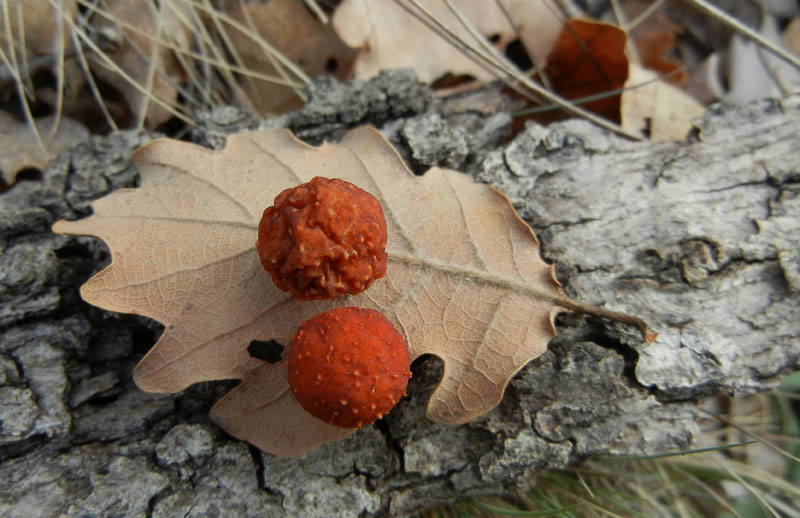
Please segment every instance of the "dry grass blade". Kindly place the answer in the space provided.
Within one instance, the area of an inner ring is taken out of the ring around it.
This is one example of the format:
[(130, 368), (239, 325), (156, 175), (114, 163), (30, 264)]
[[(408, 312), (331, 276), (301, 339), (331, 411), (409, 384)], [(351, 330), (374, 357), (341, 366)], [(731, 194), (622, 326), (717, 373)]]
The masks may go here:
[[(165, 38), (163, 30), (155, 31), (146, 31), (132, 23), (118, 17), (101, 6), (87, 0), (77, 0), (91, 15), (100, 16), (121, 28), (161, 49), (169, 49), (180, 63), (190, 81), (201, 93), (202, 99), (194, 99), (187, 89), (173, 82), (153, 67), (145, 82), (137, 84), (141, 93), (150, 91), (148, 85), (156, 75), (167, 81), (182, 94), (184, 100), (196, 107), (229, 103), (234, 100), (220, 95), (226, 89), (235, 92), (235, 99), (249, 106), (247, 94), (240, 88), (235, 73), (244, 78), (251, 78), (289, 87), (300, 93), (308, 79), (300, 70), (286, 65), (290, 61), (281, 56), (250, 27), (244, 26), (208, 5), (201, 5), (195, 0), (174, 0), (162, 2), (159, 8), (162, 15), (170, 14), (184, 26), (196, 39), (196, 50), (178, 44), (170, 38)], [(295, 79), (288, 75), (277, 76), (253, 70), (236, 61), (235, 49), (225, 42), (226, 35), (224, 31), (226, 26), (234, 28), (250, 38), (281, 66), (278, 70), (289, 71), (297, 70), (302, 77)], [(85, 23), (73, 25), (73, 38), (76, 33), (80, 40), (85, 42), (90, 36), (85, 32)], [(200, 18), (202, 14), (207, 15), (221, 32), (210, 33)], [(86, 41), (85, 45), (107, 63), (110, 61), (102, 50)], [(234, 53), (229, 56), (223, 55), (222, 48), (231, 48)], [(91, 74), (87, 74), (92, 91), (96, 91)], [(88, 66), (84, 57), (80, 55), (81, 67)], [(151, 95), (149, 101), (164, 105)], [(198, 67), (206, 67), (204, 73), (197, 74)], [(152, 64), (153, 60), (143, 55), (145, 61)], [(220, 77), (225, 84), (216, 84)], [(165, 17), (159, 16), (159, 22)]]
[(626, 50), (632, 62), (638, 64), (641, 62), (635, 45), (630, 36), (630, 30), (628, 21), (623, 8), (619, 0), (610, 0), (617, 23), (617, 24), (625, 33), (627, 37), (626, 40)]
[(52, 140), (57, 133), (63, 109), (64, 93), (64, 84), (65, 70), (64, 72), (65, 55), (64, 22), (59, 15), (56, 20), (56, 32), (55, 36), (56, 46), (56, 85), (55, 89), (56, 93), (56, 103), (55, 110), (56, 121), (48, 136), (48, 140)]
[(729, 466), (727, 462), (720, 461), (719, 459), (713, 459), (713, 462), (728, 473), (763, 505), (764, 509), (768, 511), (776, 518), (782, 518), (772, 506), (765, 500), (760, 491), (759, 491), (747, 482), (742, 476)]
[(689, 518), (689, 512), (681, 496), (680, 492), (675, 486), (674, 482), (667, 473), (664, 464), (657, 464), (656, 469), (662, 480), (664, 487), (669, 494), (670, 499), (675, 502), (675, 506), (678, 513), (681, 518)]
[(721, 492), (690, 472), (678, 467), (672, 469), (677, 469), (680, 475), (684, 477), (703, 490), (715, 500), (725, 511), (729, 512), (734, 516), (738, 518), (742, 518), (739, 512), (733, 507), (725, 496), (719, 493)]
[(323, 24), (328, 24), (330, 21), (328, 16), (315, 0), (304, 0), (306, 5)]
[[(669, 73), (654, 77), (653, 78), (623, 87), (592, 95), (571, 99), (571, 102), (580, 105), (592, 101), (612, 97), (630, 91), (634, 91), (650, 85), (659, 83), (672, 76), (686, 71), (682, 68)], [(518, 110), (513, 113), (514, 116), (521, 116), (544, 112), (559, 109), (559, 105), (555, 104), (546, 105)]]
[[(538, 474), (536, 486), (524, 498), (516, 497), (516, 502), (524, 502), (524, 509), (539, 510), (579, 504), (579, 514), (569, 514), (576, 518), (622, 516), (628, 518), (658, 516), (688, 518), (698, 516), (731, 516), (739, 518), (754, 516), (758, 505), (768, 515), (796, 518), (800, 491), (792, 482), (773, 472), (732, 458), (737, 455), (748, 459), (748, 449), (761, 447), (760, 441), (750, 441), (647, 455), (616, 457), (602, 457), (591, 460), (582, 466), (565, 471), (552, 471)], [(705, 439), (718, 444), (719, 436), (734, 427), (715, 428), (702, 434)], [(739, 421), (743, 416), (737, 413), (736, 418), (740, 427), (774, 425), (774, 419), (756, 421), (750, 419), (751, 425)], [(762, 400), (760, 410), (751, 396), (743, 402), (750, 402), (755, 414), (772, 407)], [(499, 510), (493, 517), (504, 516)]]
[(77, 32), (77, 28), (70, 28), (70, 36), (73, 46), (76, 50), (76, 56), (93, 98), (100, 111), (103, 116), (106, 123), (112, 131), (118, 131), (119, 128), (111, 115), (94, 78), (92, 74)]
[[(219, 57), (214, 59), (204, 52), (197, 52), (177, 46), (172, 42), (156, 39), (149, 35), (153, 42), (167, 47), (177, 54), (188, 57), (200, 63), (213, 66), (220, 70), (231, 72), (247, 77), (253, 78), (296, 89), (302, 89), (306, 81), (267, 74), (225, 60), (220, 51), (220, 43), (206, 30), (205, 26), (198, 17), (198, 13), (194, 9), (182, 10), (177, 10), (177, 4), (174, 2), (169, 4), (175, 11), (176, 16), (180, 17), (185, 25), (192, 30), (199, 39), (199, 49), (208, 49)], [(250, 32), (249, 37), (259, 37), (254, 33)], [(132, 30), (139, 30), (134, 27), (124, 26)], [(212, 74), (206, 74), (206, 79)], [(186, 16), (193, 16), (191, 20)], [(228, 19), (223, 16), (222, 21)], [(194, 67), (185, 67), (189, 70)], [(146, 33), (141, 36), (148, 36)], [(236, 81), (231, 77), (231, 81)]]
[(632, 20), (626, 24), (623, 28), (627, 32), (631, 31), (637, 27), (648, 18), (661, 8), (668, 0), (656, 0), (648, 6), (637, 16)]
[(206, 4), (200, 4), (193, 0), (188, 0), (190, 4), (199, 11), (205, 12), (207, 15), (211, 16), (215, 23), (225, 23), (248, 36), (266, 52), (270, 56), (274, 57), (278, 62), (291, 72), (304, 83), (308, 83), (311, 79), (297, 65), (287, 58), (271, 44), (262, 38), (249, 27), (240, 23), (234, 19)]
[(780, 455), (796, 463), (800, 463), (800, 458), (797, 457), (791, 454), (784, 449), (763, 437), (763, 435), (752, 432), (740, 425), (718, 415), (703, 410), (704, 414), (713, 418), (726, 425), (731, 427), (745, 435), (765, 445)]
[[(11, 29), (11, 15), (7, 0), (2, 0), (0, 7), (2, 14), (3, 31), (5, 35), (7, 47), (10, 50), (8, 56), (1, 46), (0, 49), (0, 61), (13, 76), (18, 95), (26, 121), (30, 127), (43, 157), (47, 157), (47, 149), (34, 121), (34, 118), (28, 100), (28, 96), (33, 96), (32, 88), (30, 92), (26, 91), (26, 82), (24, 77), (22, 76), (16, 56), (16, 50), (17, 45), (13, 38), (13, 32)], [(18, 10), (16, 15), (21, 16), (21, 11)], [(24, 28), (24, 20), (19, 27)], [(24, 53), (24, 41), (21, 45)]]
[[(284, 81), (290, 82), (290, 77), (288, 72), (278, 59), (271, 53), (267, 53), (267, 57), (272, 65), (278, 72)], [(250, 13), (251, 12), (244, 7), (244, 0), (239, 0), (240, 10), (243, 14), (248, 27), (252, 33), (257, 35), (258, 31)], [(300, 87), (295, 87), (295, 92), (301, 99), (305, 100), (305, 95)], [(232, 47), (232, 51), (236, 53), (238, 60), (238, 51), (236, 50), (236, 46), (231, 43)], [(225, 34), (227, 39), (227, 32), (223, 28), (222, 30)]]
[(195, 124), (191, 118), (180, 111), (171, 103), (163, 100), (154, 95), (151, 91), (133, 78), (105, 53), (99, 47), (86, 32), (83, 27), (78, 26), (75, 22), (68, 17), (56, 0), (50, 0), (53, 7), (70, 26), (81, 42), (94, 52), (110, 70), (112, 70), (131, 85), (132, 87), (144, 96), (187, 124), (191, 125)]
[[(177, 4), (173, 4), (176, 10), (179, 11), (178, 16), (186, 26), (195, 28), (195, 36), (197, 47), (202, 50), (196, 53), (192, 52), (181, 52), (185, 62), (186, 56), (195, 60), (204, 73), (196, 82), (204, 93), (206, 98), (211, 100), (211, 105), (220, 104), (227, 101), (221, 92), (227, 88), (233, 91), (238, 102), (249, 109), (253, 109), (252, 104), (236, 80), (235, 73), (243, 73), (245, 69), (227, 59), (216, 35), (209, 31), (199, 12), (195, 8), (186, 9), (185, 17), (183, 11), (177, 8)], [(190, 64), (188, 70), (195, 68)], [(190, 73), (194, 76), (194, 72)]]
[(799, 69), (800, 69), (800, 58), (776, 45), (748, 27), (732, 16), (726, 13), (706, 0), (689, 0), (693, 5), (706, 12), (711, 16), (729, 26), (744, 36), (752, 40), (765, 49)]
[[(147, 64), (147, 71), (144, 83), (144, 88), (149, 92), (153, 92), (154, 85), (154, 81), (157, 71), (159, 46), (155, 45), (151, 45), (149, 56), (142, 56)], [(154, 11), (156, 22), (156, 30), (155, 32), (158, 38), (163, 34), (164, 26), (164, 4), (162, 3), (157, 7), (148, 3), (149, 10)], [(148, 111), (148, 105), (152, 96), (147, 96), (144, 100), (143, 106), (137, 110), (137, 117), (136, 128), (139, 132), (144, 129), (145, 121)], [(155, 12), (156, 7), (161, 12)]]
[[(734, 476), (732, 472), (735, 472), (737, 482), (740, 478), (756, 482), (766, 487), (773, 488), (778, 491), (791, 495), (795, 498), (800, 497), (800, 489), (790, 482), (781, 477), (768, 472), (760, 468), (752, 466), (744, 462), (728, 459), (721, 460), (716, 457), (716, 461), (723, 471), (732, 477)], [(679, 456), (673, 458), (672, 462), (682, 466), (691, 467), (697, 469), (708, 469), (708, 459), (705, 457), (699, 459), (692, 456)]]
[[(533, 71), (536, 76), (540, 77), (543, 85), (548, 89), (552, 89), (549, 80), (549, 78), (544, 69), (544, 63), (534, 55), (529, 55), (533, 65)], [(508, 21), (509, 24), (513, 27), (516, 39), (522, 41), (522, 36), (517, 26), (514, 22), (512, 16), (503, 0), (494, 0), (496, 4)]]

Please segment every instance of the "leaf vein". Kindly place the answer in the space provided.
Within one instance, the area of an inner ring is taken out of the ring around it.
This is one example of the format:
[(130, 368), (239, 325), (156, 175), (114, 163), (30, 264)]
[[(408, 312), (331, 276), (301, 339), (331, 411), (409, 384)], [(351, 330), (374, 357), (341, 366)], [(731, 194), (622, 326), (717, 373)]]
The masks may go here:
[(228, 261), (232, 261), (251, 253), (255, 253), (255, 247), (239, 251), (237, 253), (220, 258), (213, 261), (205, 262), (200, 266), (188, 268), (183, 268), (140, 282), (126, 282), (124, 287), (116, 288), (111, 288), (107, 291), (119, 291), (128, 288), (136, 288), (146, 286), (159, 281), (182, 274), (201, 271), (207, 268), (219, 265)]
[(202, 183), (208, 185), (211, 189), (216, 191), (231, 202), (235, 206), (239, 208), (249, 219), (256, 218), (247, 208), (244, 204), (237, 199), (230, 193), (226, 191), (209, 179), (197, 175), (193, 173), (188, 169), (178, 166), (173, 163), (158, 162), (154, 161), (147, 165), (155, 165), (168, 168), (173, 169), (179, 172), (197, 180)]
[[(240, 332), (266, 316), (271, 311), (292, 298), (291, 296), (286, 296), (260, 312), (251, 320), (239, 326), (224, 333), (219, 334), (197, 344), (196, 346), (187, 348), (180, 354), (163, 362), (156, 367), (151, 367), (148, 373), (156, 374), (173, 364), (178, 363), (186, 357), (214, 342), (222, 341)], [(170, 332), (166, 331), (162, 337), (167, 336)], [(154, 348), (151, 353), (158, 350)], [(262, 361), (253, 358), (254, 361)]]
[(413, 267), (424, 269), (433, 269), (449, 275), (472, 280), (491, 285), (508, 290), (528, 295), (540, 300), (554, 303), (558, 305), (570, 304), (570, 308), (575, 303), (557, 291), (557, 287), (553, 285), (553, 292), (545, 291), (524, 283), (520, 280), (500, 275), (488, 271), (484, 271), (459, 265), (447, 264), (431, 258), (412, 255), (394, 251), (387, 252), (390, 259)]
[(458, 201), (459, 212), (463, 226), (466, 229), (467, 237), (465, 241), (469, 247), (471, 249), (476, 260), (484, 269), (488, 269), (488, 265), (481, 251), (473, 239), (470, 239), (469, 236), (478, 234), (474, 232), (470, 225), (470, 220), (467, 216), (462, 198), (457, 190), (450, 180), (450, 175), (444, 174), (443, 178), (449, 189), (454, 199)]
[(130, 219), (140, 221), (160, 221), (180, 223), (185, 223), (208, 224), (216, 226), (244, 228), (244, 229), (257, 231), (258, 225), (253, 223), (247, 223), (236, 221), (230, 221), (186, 218), (162, 216), (134, 215), (115, 216), (109, 215), (103, 215), (98, 218), (108, 220), (121, 220)]
[(293, 177), (297, 183), (304, 183), (304, 180), (296, 173), (294, 169), (280, 159), (279, 160), (278, 156), (266, 148), (259, 142), (251, 139), (250, 141), (265, 154), (275, 161), (279, 165)]
[[(356, 159), (368, 177), (372, 179), (373, 187), (379, 197), (379, 200), (383, 206), (389, 206), (389, 202), (390, 198), (386, 196), (383, 190), (375, 178), (376, 178), (372, 171), (355, 151), (346, 146), (342, 146)], [(383, 211), (392, 221), (405, 241), (407, 246), (412, 252), (416, 252), (417, 249), (407, 230), (396, 216), (393, 210)], [(407, 170), (406, 174), (410, 174)], [(405, 169), (404, 164), (402, 169)]]

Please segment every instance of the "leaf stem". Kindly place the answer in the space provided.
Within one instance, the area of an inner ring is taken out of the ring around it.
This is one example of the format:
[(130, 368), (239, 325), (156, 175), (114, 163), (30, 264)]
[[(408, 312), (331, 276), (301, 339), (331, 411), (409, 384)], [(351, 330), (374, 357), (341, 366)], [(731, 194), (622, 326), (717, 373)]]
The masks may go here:
[(651, 343), (657, 338), (658, 334), (650, 328), (648, 324), (640, 318), (629, 314), (614, 311), (580, 302), (565, 296), (558, 297), (553, 300), (557, 305), (578, 313), (586, 314), (595, 316), (609, 320), (613, 320), (636, 327), (640, 332), (643, 338), (646, 343)]
[[(509, 290), (529, 295), (539, 300), (550, 302), (559, 307), (579, 313), (588, 314), (634, 326), (640, 331), (645, 343), (651, 343), (657, 338), (658, 334), (650, 328), (645, 321), (635, 316), (590, 305), (571, 299), (556, 285), (539, 287), (524, 283), (518, 279), (508, 277), (487, 271), (460, 265), (447, 264), (437, 259), (396, 251), (387, 251), (390, 259), (413, 267), (424, 269), (433, 269), (437, 272), (475, 280)], [(543, 261), (542, 266), (547, 267)]]

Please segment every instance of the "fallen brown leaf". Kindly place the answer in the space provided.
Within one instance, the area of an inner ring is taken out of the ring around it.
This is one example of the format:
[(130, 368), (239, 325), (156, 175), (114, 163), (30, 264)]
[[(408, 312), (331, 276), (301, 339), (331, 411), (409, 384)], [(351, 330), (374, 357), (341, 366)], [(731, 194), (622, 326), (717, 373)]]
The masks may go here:
[(28, 123), (16, 119), (8, 113), (0, 112), (0, 149), (4, 150), (0, 155), (0, 179), (8, 185), (12, 185), (18, 172), (27, 168), (33, 168), (44, 170), (49, 160), (78, 143), (88, 138), (89, 132), (84, 126), (77, 122), (65, 117), (61, 118), (55, 133), (52, 133), (57, 120), (55, 116), (44, 117), (36, 120), (36, 127), (46, 149), (41, 149), (32, 129)]
[[(325, 25), (307, 9), (303, 3), (296, 0), (271, 0), (267, 2), (252, 0), (243, 2), (233, 2), (227, 13), (234, 20), (246, 27), (251, 27), (252, 35), (223, 22), (222, 26), (227, 33), (227, 38), (247, 69), (269, 75), (280, 76), (275, 59), (259, 44), (254, 40), (253, 36), (261, 36), (310, 77), (328, 74), (344, 80), (350, 73), (356, 56), (356, 51), (346, 46), (337, 35), (330, 24)], [(242, 76), (241, 81), (248, 98), (256, 110), (263, 114), (289, 111), (300, 106), (301, 100), (290, 87), (261, 79)], [(288, 78), (297, 82), (296, 76), (287, 72)]]
[(658, 79), (658, 74), (631, 63), (627, 82), (621, 100), (621, 123), (623, 128), (632, 133), (649, 137), (652, 141), (667, 141), (684, 140), (691, 128), (691, 120), (701, 115), (705, 110), (704, 106), (688, 94), (676, 87)]
[[(686, 72), (678, 72), (682, 65), (669, 55), (674, 49), (678, 35), (684, 31), (683, 27), (668, 16), (667, 9), (671, 7), (674, 2), (665, 2), (657, 11), (651, 14), (634, 28), (629, 35), (635, 46), (639, 62), (644, 68), (650, 69), (665, 77), (665, 81), (677, 85), (683, 84), (687, 78)], [(634, 19), (652, 4), (643, 0), (630, 0), (624, 4), (627, 20)]]
[[(628, 60), (625, 54), (626, 35), (620, 28), (609, 24), (584, 20), (572, 19), (565, 25), (548, 57), (545, 71), (554, 90), (564, 98), (573, 99), (588, 96), (622, 88), (628, 74)], [(619, 108), (620, 94), (582, 104), (584, 108), (617, 122), (620, 120)]]
[[(56, 223), (55, 232), (93, 235), (104, 239), (112, 251), (113, 263), (81, 287), (84, 300), (110, 310), (145, 315), (165, 324), (164, 335), (136, 368), (134, 378), (143, 390), (174, 393), (202, 380), (239, 379), (243, 381), (211, 410), (211, 417), (231, 434), (276, 455), (299, 456), (326, 442), (341, 439), (352, 430), (335, 428), (306, 414), (289, 392), (285, 363), (268, 363), (248, 355), (248, 345), (254, 340), (274, 340), (286, 345), (301, 322), (320, 312), (342, 306), (359, 306), (381, 310), (405, 336), (412, 359), (428, 352), (444, 359), (444, 376), (428, 402), (427, 417), (441, 423), (459, 424), (479, 416), (498, 404), (509, 380), (525, 363), (543, 353), (554, 332), (551, 318), (562, 307), (575, 308), (582, 305), (565, 297), (550, 266), (540, 259), (537, 239), (500, 193), (456, 171), (434, 168), (419, 178), (410, 173), (396, 152), (374, 128), (362, 128), (349, 132), (340, 144), (311, 147), (297, 140), (287, 130), (268, 130), (229, 136), (224, 150), (216, 152), (182, 142), (159, 139), (139, 150), (133, 159), (141, 174), (141, 188), (117, 191), (93, 204), (94, 215), (81, 221)], [(261, 213), (279, 192), (319, 175), (345, 179), (375, 195), (383, 205), (388, 227), (388, 274), (360, 295), (333, 300), (303, 302), (277, 289), (263, 270), (254, 245)]]
[(167, 106), (174, 105), (178, 94), (177, 86), (183, 81), (183, 72), (170, 48), (162, 42), (168, 41), (181, 48), (188, 49), (190, 43), (185, 27), (164, 2), (158, 7), (148, 2), (132, 2), (125, 0), (101, 0), (102, 11), (98, 11), (92, 18), (92, 27), (119, 45), (117, 49), (105, 53), (105, 57), (89, 54), (92, 72), (121, 92), (135, 116), (145, 121), (145, 126), (152, 129), (169, 120), (174, 115)]
[(21, 42), (24, 42), (25, 57), (29, 59), (37, 55), (52, 53), (56, 52), (61, 37), (64, 47), (70, 47), (70, 42), (68, 24), (61, 21), (60, 11), (71, 18), (75, 12), (75, 2), (71, 0), (62, 0), (58, 2), (58, 10), (53, 4), (53, 0), (5, 0), (0, 11), (0, 25), (4, 34), (0, 39), (0, 48), (7, 58), (12, 55), (9, 39), (13, 42), (13, 47), (19, 61), (23, 61), (22, 48)]
[[(380, 70), (386, 68), (413, 68), (420, 79), (425, 82), (431, 82), (448, 73), (455, 75), (469, 75), (482, 80), (492, 79), (492, 75), (483, 67), (471, 60), (464, 51), (453, 46), (394, 1), (371, 2), (362, 0), (345, 0), (336, 10), (332, 18), (333, 27), (345, 43), (354, 49), (361, 49), (361, 53), (355, 64), (355, 76), (360, 79), (368, 79), (377, 75)], [(502, 10), (493, 2), (482, 0), (461, 0), (453, 3), (466, 19), (485, 37), (496, 37), (495, 45), (500, 48), (514, 39), (514, 32)], [(421, 4), (438, 20), (466, 41), (480, 48), (470, 33), (442, 0), (419, 0)], [(411, 2), (400, 0), (412, 9)]]
[(546, 65), (548, 56), (552, 50), (565, 22), (555, 0), (520, 1), (504, 0), (504, 4), (515, 27), (522, 43), (534, 64), (542, 68)]
[(796, 55), (800, 57), (800, 17), (798, 18), (794, 18), (786, 27), (782, 35), (783, 42), (787, 49)]

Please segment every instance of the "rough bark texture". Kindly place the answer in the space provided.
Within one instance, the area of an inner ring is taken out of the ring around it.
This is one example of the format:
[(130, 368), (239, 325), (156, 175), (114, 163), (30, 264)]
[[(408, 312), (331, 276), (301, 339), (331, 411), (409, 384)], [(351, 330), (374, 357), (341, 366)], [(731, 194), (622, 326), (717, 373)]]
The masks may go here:
[(510, 106), (492, 89), (438, 101), (407, 72), (386, 74), (366, 84), (320, 81), (311, 87), (312, 101), (299, 112), (263, 122), (230, 107), (202, 115), (193, 136), (197, 142), (218, 147), (230, 131), (284, 125), (311, 142), (340, 137), (347, 128), (369, 123), (380, 127), (418, 173), (435, 164), (464, 170), (505, 192), (542, 239), (544, 257), (557, 263), (568, 292), (580, 300), (643, 316), (661, 335), (654, 344), (643, 345), (634, 329), (577, 315), (564, 315), (547, 353), (519, 372), (496, 410), (459, 428), (425, 421), (424, 406), (442, 366), (434, 357), (416, 362), (408, 397), (382, 421), (298, 460), (278, 459), (230, 438), (209, 422), (206, 412), (231, 383), (202, 383), (180, 394), (161, 396), (142, 393), (130, 382), (132, 367), (160, 333), (159, 325), (141, 318), (108, 313), (80, 301), (78, 285), (109, 261), (107, 248), (97, 240), (54, 235), (48, 230), (55, 219), (85, 216), (90, 201), (118, 187), (136, 185), (136, 172), (128, 162), (132, 150), (150, 138), (126, 133), (88, 141), (50, 164), (41, 182), (21, 182), (0, 197), (0, 515), (7, 517), (50, 516), (314, 516), (399, 515), (471, 495), (511, 493), (539, 469), (562, 467), (600, 454), (640, 454), (688, 447), (698, 431), (698, 400), (719, 393), (748, 393), (771, 388), (781, 374), (796, 367), (800, 349), (800, 236), (796, 229), (800, 211), (800, 97), (709, 110), (687, 143), (630, 142), (577, 120), (544, 127), (532, 125), (504, 146)]

